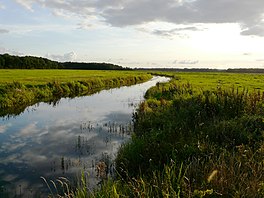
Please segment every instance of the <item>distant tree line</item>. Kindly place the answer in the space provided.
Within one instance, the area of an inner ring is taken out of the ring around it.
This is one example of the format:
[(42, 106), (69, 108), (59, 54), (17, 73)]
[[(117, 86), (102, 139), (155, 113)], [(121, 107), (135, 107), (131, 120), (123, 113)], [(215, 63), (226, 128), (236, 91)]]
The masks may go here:
[(39, 57), (27, 56), (22, 57), (18, 56), (15, 56), (7, 54), (0, 54), (0, 69), (58, 69), (62, 67), (61, 64), (55, 61), (52, 61), (48, 59)]
[(128, 68), (124, 68), (124, 67), (108, 63), (88, 63), (68, 62), (62, 63), (55, 61), (50, 60), (46, 58), (30, 56), (22, 56), (24, 57), (10, 55), (8, 54), (0, 54), (0, 69), (68, 69), (89, 70), (131, 70)]
[(264, 73), (264, 69), (258, 68), (239, 68), (237, 69), (228, 69), (227, 72), (234, 73)]
[(69, 62), (64, 62), (66, 63), (61, 63), (63, 68), (66, 69), (70, 69), (87, 70), (132, 70), (129, 68), (125, 68), (121, 66), (108, 63), (87, 63)]
[(258, 68), (246, 68), (228, 69), (218, 69), (200, 68), (136, 68), (135, 70), (155, 71), (166, 72), (219, 72), (236, 73), (264, 73), (264, 69)]
[(206, 68), (137, 68), (134, 70), (139, 70), (152, 71), (169, 72), (222, 72), (227, 70), (212, 69)]

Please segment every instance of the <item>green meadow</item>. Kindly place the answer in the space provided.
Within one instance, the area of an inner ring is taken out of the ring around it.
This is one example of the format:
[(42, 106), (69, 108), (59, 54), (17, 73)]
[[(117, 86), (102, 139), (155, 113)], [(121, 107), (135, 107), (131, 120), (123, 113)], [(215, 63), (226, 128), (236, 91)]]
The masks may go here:
[(1, 85), (9, 83), (18, 82), (27, 85), (41, 85), (56, 81), (56, 82), (63, 83), (74, 81), (84, 81), (96, 79), (112, 79), (120, 77), (125, 77), (138, 76), (142, 75), (142, 72), (121, 71), (103, 70), (66, 70), (59, 70), (54, 69), (50, 70), (44, 69), (43, 70), (39, 69), (34, 70), (18, 69), (0, 69), (0, 83)]
[(190, 83), (195, 88), (204, 89), (202, 90), (211, 89), (216, 89), (220, 87), (223, 88), (237, 88), (241, 90), (246, 89), (250, 91), (259, 90), (264, 90), (264, 76), (263, 74), (251, 73), (239, 73), (217, 72), (164, 72), (152, 72), (154, 73), (164, 75), (172, 76), (180, 82), (185, 83)]

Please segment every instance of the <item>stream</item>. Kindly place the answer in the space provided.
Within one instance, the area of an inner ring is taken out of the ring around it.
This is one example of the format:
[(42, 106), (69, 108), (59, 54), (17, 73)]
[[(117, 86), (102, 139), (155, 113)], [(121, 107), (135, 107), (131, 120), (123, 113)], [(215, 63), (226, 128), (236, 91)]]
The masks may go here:
[(81, 171), (87, 173), (90, 186), (97, 186), (100, 181), (102, 176), (97, 170), (98, 164), (103, 163), (107, 165), (107, 175), (113, 174), (114, 167), (113, 162), (120, 146), (130, 139), (130, 135), (133, 129), (132, 116), (139, 103), (144, 99), (144, 95), (147, 90), (158, 82), (166, 82), (170, 78), (154, 76), (150, 81), (136, 85), (100, 91), (101, 92), (88, 96), (72, 98), (63, 98), (55, 104), (40, 103), (26, 108), (26, 110), (18, 116), (12, 117), (4, 117), (0, 118), (0, 197), (46, 197), (49, 192), (47, 185), (41, 177), (45, 178), (50, 185), (50, 180), (55, 181), (59, 178), (72, 180), (72, 178), (80, 178)]

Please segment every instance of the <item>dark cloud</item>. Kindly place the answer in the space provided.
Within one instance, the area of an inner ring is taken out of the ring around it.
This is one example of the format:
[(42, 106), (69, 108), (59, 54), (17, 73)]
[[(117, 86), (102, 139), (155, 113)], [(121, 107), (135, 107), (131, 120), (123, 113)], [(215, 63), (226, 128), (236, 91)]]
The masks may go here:
[(259, 25), (256, 25), (246, 29), (241, 32), (241, 35), (245, 35), (246, 36), (251, 35), (260, 36), (264, 36), (264, 23), (260, 23)]
[(32, 6), (33, 2), (40, 4), (45, 7), (73, 14), (86, 19), (92, 16), (95, 16), (106, 23), (116, 27), (121, 27), (133, 25), (138, 25), (146, 23), (159, 21), (172, 23), (178, 25), (182, 24), (187, 25), (210, 23), (216, 23), (220, 24), (227, 23), (238, 23), (241, 27), (241, 35), (249, 35), (264, 36), (264, 24), (263, 20), (264, 8), (264, 0), (182, 0), (139, 0), (135, 1), (131, 0), (95, 0), (91, 1), (75, 0), (69, 0), (65, 1), (57, 0), (38, 0), (34, 1), (30, 0), (15, 0), (26, 7), (30, 5)]
[(150, 33), (160, 36), (169, 37), (171, 37), (177, 35), (181, 37), (186, 37), (188, 36), (184, 33), (182, 32), (195, 31), (201, 31), (204, 29), (200, 29), (196, 27), (185, 27), (183, 28), (175, 28), (168, 30), (155, 30)]
[(9, 33), (9, 30), (4, 29), (0, 29), (0, 34)]
[(239, 23), (242, 29), (246, 29), (241, 33), (244, 35), (257, 35), (262, 36), (264, 32), (262, 28), (259, 28), (263, 25), (262, 18), (264, 11), (264, 1), (260, 0), (251, 1), (245, 0), (213, 0), (179, 1), (170, 0), (166, 1), (160, 0), (146, 0), (144, 1), (135, 1), (128, 3), (121, 9), (109, 9), (104, 12), (104, 16), (107, 22), (115, 26), (120, 26), (135, 25), (153, 21), (161, 21), (170, 22), (176, 24), (184, 24), (207, 23)]

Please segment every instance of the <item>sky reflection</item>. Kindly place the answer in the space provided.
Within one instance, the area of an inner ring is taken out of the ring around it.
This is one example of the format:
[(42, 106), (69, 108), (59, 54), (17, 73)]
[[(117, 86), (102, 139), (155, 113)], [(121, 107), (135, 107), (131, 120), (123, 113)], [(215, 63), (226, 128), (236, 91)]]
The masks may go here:
[[(20, 116), (0, 120), (0, 184), (6, 188), (6, 190), (17, 194), (21, 193), (25, 197), (34, 197), (34, 190), (42, 188), (47, 191), (47, 188), (39, 177), (43, 176), (48, 180), (52, 179), (54, 180), (61, 176), (70, 178), (77, 175), (82, 170), (91, 172), (91, 179), (94, 178), (93, 183), (96, 183), (96, 177), (94, 171), (95, 164), (104, 158), (114, 159), (117, 151), (121, 144), (131, 138), (127, 132), (131, 129), (132, 114), (135, 110), (136, 105), (143, 100), (143, 96), (146, 90), (158, 82), (169, 80), (163, 77), (154, 77), (151, 81), (138, 85), (102, 91), (93, 95), (71, 99), (67, 98), (61, 99), (56, 106), (42, 103), (29, 107)], [(15, 193), (12, 189), (16, 189)]]

